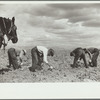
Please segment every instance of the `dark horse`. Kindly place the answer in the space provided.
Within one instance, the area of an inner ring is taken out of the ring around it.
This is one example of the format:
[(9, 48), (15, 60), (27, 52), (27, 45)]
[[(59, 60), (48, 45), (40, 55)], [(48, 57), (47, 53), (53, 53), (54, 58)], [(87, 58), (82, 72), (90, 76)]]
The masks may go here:
[[(4, 35), (6, 35), (8, 39), (8, 41), (11, 40), (12, 42), (13, 43), (17, 43), (18, 39), (17, 34), (16, 32), (17, 28), (15, 25), (15, 17), (12, 17), (12, 19), (0, 17), (0, 47), (1, 49), (2, 45), (5, 45), (5, 42)], [(7, 45), (7, 44), (6, 43), (6, 45)]]

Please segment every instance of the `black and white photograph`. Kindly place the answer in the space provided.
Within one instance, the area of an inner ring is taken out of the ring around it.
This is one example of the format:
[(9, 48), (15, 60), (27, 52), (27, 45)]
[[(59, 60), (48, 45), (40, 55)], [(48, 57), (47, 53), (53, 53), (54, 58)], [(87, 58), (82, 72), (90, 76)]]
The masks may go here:
[(0, 2), (0, 56), (0, 83), (42, 83), (47, 82), (45, 83), (52, 82), (50, 83), (61, 82), (100, 82), (100, 3), (52, 3), (48, 3), (44, 2), (40, 3), (39, 2), (31, 3), (6, 3)]

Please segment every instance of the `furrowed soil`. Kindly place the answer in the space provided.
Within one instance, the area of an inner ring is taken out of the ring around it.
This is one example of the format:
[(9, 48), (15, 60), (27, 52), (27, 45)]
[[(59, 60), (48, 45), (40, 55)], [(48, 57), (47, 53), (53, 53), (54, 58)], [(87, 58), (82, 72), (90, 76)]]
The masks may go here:
[(5, 54), (3, 50), (0, 51), (0, 83), (24, 83), (45, 82), (99, 82), (100, 80), (100, 55), (98, 58), (98, 65), (97, 67), (93, 67), (85, 68), (85, 67), (82, 60), (77, 67), (78, 68), (73, 68), (69, 65), (73, 63), (73, 57), (69, 57), (71, 56), (69, 55), (71, 50), (64, 49), (60, 49), (56, 48), (55, 51), (55, 56), (53, 57), (48, 57), (48, 60), (53, 67), (53, 70), (49, 70), (47, 65), (44, 64), (43, 69), (41, 70), (36, 70), (36, 72), (32, 72), (29, 70), (29, 66), (30, 68), (32, 63), (31, 54), (31, 50), (29, 49), (27, 49), (27, 59), (23, 57), (24, 63), (22, 66), (22, 68), (15, 70), (12, 69), (14, 68), (7, 68), (8, 60), (7, 50), (6, 49)]

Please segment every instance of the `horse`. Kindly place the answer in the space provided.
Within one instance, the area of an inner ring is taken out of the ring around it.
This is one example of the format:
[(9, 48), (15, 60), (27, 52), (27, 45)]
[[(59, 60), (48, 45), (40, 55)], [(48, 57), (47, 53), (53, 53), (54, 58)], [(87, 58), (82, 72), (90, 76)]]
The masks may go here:
[(12, 17), (12, 19), (7, 18), (3, 17), (0, 17), (0, 48), (1, 48), (3, 44), (4, 46), (4, 47), (8, 45), (5, 43), (5, 37), (4, 39), (5, 34), (8, 40), (9, 42), (11, 40), (13, 44), (18, 42), (17, 32), (17, 28), (15, 24), (15, 17)]

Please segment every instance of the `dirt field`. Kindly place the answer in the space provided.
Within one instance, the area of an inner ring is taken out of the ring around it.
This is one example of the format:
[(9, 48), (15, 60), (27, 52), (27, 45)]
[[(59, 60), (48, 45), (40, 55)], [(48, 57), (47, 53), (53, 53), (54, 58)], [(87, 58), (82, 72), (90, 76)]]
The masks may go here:
[(21, 69), (16, 70), (10, 69), (9, 70), (6, 66), (8, 63), (7, 51), (6, 51), (5, 55), (3, 50), (0, 51), (0, 83), (20, 83), (33, 82), (31, 83), (38, 82), (91, 82), (100, 81), (100, 57), (99, 55), (98, 62), (98, 67), (94, 68), (92, 67), (86, 68), (85, 69), (84, 64), (82, 64), (76, 68), (72, 68), (70, 65), (73, 61), (73, 57), (71, 57), (69, 56), (70, 50), (59, 49), (58, 48), (54, 49), (56, 53), (56, 54), (53, 58), (52, 60), (50, 56), (48, 59), (50, 63), (51, 63), (54, 68), (52, 71), (48, 70), (48, 66), (44, 65), (43, 69), (41, 70), (36, 70), (36, 72), (31, 72), (29, 71), (29, 67), (30, 67), (32, 62), (31, 61), (31, 57), (29, 48), (27, 51), (27, 56), (28, 60), (26, 62), (26, 58), (24, 58), (24, 64)]

